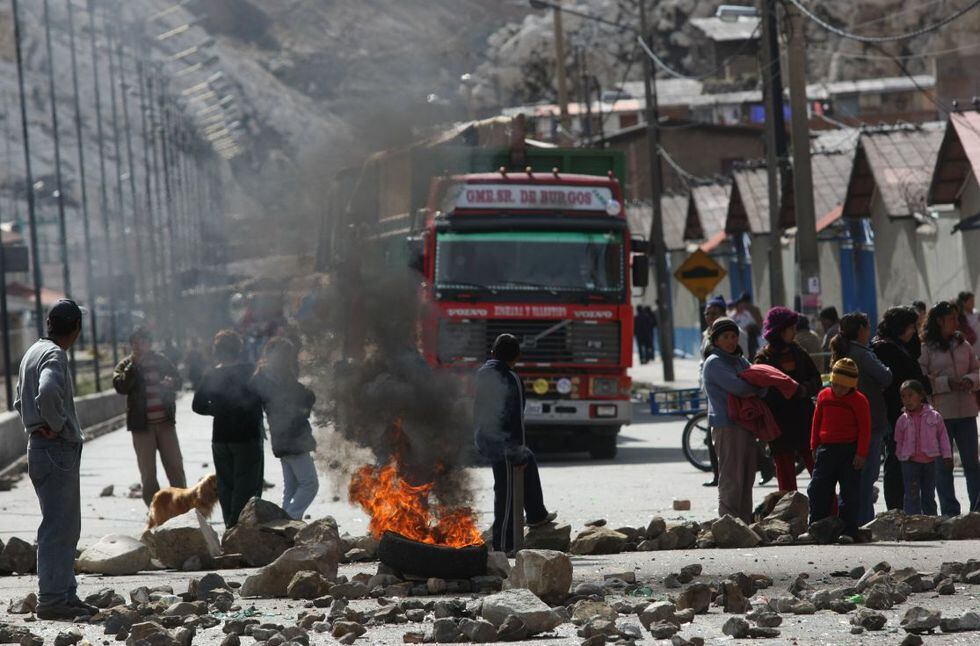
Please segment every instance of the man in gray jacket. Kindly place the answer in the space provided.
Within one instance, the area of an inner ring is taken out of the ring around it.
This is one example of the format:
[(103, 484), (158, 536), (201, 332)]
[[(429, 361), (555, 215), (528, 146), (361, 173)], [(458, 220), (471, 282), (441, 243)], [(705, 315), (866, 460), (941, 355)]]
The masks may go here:
[(74, 563), (81, 522), (79, 466), (83, 438), (73, 402), (73, 388), (66, 351), (75, 343), (81, 331), (82, 313), (77, 304), (66, 299), (54, 304), (47, 317), (47, 336), (32, 345), (21, 360), (15, 405), (28, 435), (28, 472), (39, 501), (42, 517), (37, 536), (39, 601), (36, 614), (39, 619), (71, 621), (79, 617), (87, 618), (98, 610), (77, 598)]

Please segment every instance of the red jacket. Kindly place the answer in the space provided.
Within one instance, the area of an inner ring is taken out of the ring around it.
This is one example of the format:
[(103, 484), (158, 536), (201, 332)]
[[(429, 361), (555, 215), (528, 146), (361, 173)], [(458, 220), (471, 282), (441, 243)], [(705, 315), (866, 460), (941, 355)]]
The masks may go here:
[(773, 416), (771, 411), (764, 401), (756, 397), (741, 398), (730, 395), (728, 401), (728, 415), (730, 420), (739, 426), (751, 432), (757, 439), (768, 442), (780, 437), (781, 431)]
[(792, 399), (799, 387), (798, 382), (776, 367), (766, 364), (754, 364), (738, 374), (740, 378), (758, 387), (772, 387), (776, 389), (787, 399)]
[(869, 449), (871, 433), (871, 422), (870, 407), (865, 396), (855, 389), (843, 397), (838, 397), (833, 393), (832, 388), (828, 387), (821, 391), (818, 397), (811, 433), (811, 447), (814, 451), (823, 444), (840, 444), (857, 443), (857, 456), (866, 457)]

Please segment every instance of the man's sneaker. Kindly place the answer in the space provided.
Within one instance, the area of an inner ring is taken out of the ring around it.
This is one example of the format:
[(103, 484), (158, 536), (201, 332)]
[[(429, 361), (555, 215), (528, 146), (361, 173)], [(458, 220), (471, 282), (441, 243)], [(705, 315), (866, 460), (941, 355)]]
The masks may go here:
[(557, 517), (557, 512), (550, 512), (542, 519), (538, 521), (533, 522), (529, 522), (528, 525), (530, 528), (534, 528), (542, 526), (546, 524), (554, 521)]
[(38, 607), (36, 613), (37, 618), (42, 620), (65, 621), (73, 621), (79, 617), (86, 619), (92, 615), (87, 610), (65, 603), (40, 606)]

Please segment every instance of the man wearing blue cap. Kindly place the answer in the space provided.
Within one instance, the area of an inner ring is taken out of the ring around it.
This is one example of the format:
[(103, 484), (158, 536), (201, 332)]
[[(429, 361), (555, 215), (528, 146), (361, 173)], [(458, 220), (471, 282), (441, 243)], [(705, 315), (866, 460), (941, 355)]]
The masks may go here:
[(37, 536), (39, 600), (36, 614), (39, 619), (68, 621), (93, 615), (98, 610), (77, 598), (74, 563), (81, 525), (79, 467), (83, 438), (73, 402), (74, 392), (66, 352), (76, 341), (81, 331), (82, 311), (74, 301), (62, 299), (52, 307), (47, 318), (47, 336), (34, 343), (21, 360), (15, 405), (28, 435), (28, 472), (38, 498), (42, 516)]

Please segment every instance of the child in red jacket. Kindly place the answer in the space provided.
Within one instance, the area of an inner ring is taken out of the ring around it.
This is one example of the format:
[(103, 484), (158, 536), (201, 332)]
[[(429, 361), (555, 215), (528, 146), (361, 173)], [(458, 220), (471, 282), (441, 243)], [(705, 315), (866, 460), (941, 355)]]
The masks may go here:
[(831, 515), (835, 498), (835, 490), (839, 484), (842, 503), (838, 512), (844, 523), (844, 533), (856, 539), (858, 534), (857, 519), (860, 474), (867, 456), (870, 442), (870, 407), (864, 395), (856, 390), (859, 375), (856, 363), (847, 357), (836, 362), (832, 369), (831, 386), (819, 392), (811, 433), (811, 447), (815, 454), (815, 465), (808, 491), (811, 524)]

